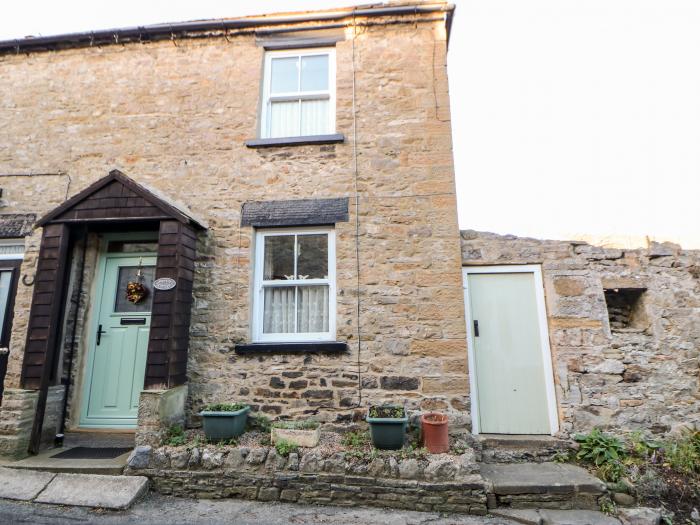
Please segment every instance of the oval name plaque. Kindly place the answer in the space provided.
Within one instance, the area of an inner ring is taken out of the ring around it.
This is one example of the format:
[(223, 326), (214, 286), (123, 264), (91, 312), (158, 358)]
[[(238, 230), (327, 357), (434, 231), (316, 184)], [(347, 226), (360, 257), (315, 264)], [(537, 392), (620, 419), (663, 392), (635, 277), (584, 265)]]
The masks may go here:
[(173, 289), (176, 285), (176, 281), (171, 278), (166, 277), (162, 278), (156, 279), (153, 283), (154, 288), (158, 290), (169, 290)]

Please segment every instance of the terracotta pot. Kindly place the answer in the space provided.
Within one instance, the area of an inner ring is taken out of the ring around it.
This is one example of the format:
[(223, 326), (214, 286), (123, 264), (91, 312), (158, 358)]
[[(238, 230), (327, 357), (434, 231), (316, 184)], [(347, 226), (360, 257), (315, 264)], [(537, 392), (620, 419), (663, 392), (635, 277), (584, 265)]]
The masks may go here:
[(445, 453), (449, 451), (448, 422), (448, 418), (445, 414), (437, 413), (428, 413), (421, 416), (422, 429), (424, 445), (428, 449), (430, 453), (435, 454)]

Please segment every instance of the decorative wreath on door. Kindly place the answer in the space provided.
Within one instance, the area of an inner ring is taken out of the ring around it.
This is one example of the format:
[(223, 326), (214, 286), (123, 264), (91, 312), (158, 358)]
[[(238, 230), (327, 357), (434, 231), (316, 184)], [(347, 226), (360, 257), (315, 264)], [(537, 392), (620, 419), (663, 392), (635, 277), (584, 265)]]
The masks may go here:
[(148, 290), (143, 283), (143, 272), (140, 258), (135, 281), (128, 281), (126, 288), (126, 299), (134, 304), (140, 303), (148, 294)]

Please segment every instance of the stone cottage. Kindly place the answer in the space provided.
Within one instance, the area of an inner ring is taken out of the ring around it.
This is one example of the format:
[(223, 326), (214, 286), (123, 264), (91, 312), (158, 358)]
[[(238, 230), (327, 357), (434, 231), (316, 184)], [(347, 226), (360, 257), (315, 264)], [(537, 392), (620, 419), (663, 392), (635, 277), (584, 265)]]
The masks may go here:
[(272, 417), (297, 418), (311, 415), (330, 426), (360, 420), (370, 404), (401, 403), (411, 410), (448, 412), (454, 429), (484, 434), (537, 434), (561, 436), (596, 426), (626, 430), (646, 427), (662, 433), (684, 424), (698, 424), (699, 255), (665, 245), (628, 253), (565, 242), (541, 242), (458, 231), (446, 65), (453, 5), (418, 2), (318, 12), (170, 24), (0, 42), (0, 145), (0, 377), (4, 376), (0, 416), (0, 456), (19, 456), (50, 445), (57, 434), (95, 431), (150, 442), (175, 421), (197, 426), (199, 409), (206, 403), (240, 401)]
[(0, 445), (3, 454), (21, 454), (53, 442), (54, 435), (80, 429), (151, 432), (186, 414), (191, 425), (203, 403), (240, 400), (271, 416), (297, 417), (312, 414), (327, 423), (347, 422), (370, 403), (404, 400), (412, 407), (446, 409), (463, 420), (468, 401), (464, 318), (446, 67), (452, 5), (413, 3), (330, 11), (153, 26), (0, 43), (3, 88), (0, 103), (0, 176), (3, 247), (13, 268), (1, 275), (12, 283), (14, 316), (3, 345), (10, 346), (1, 412)]

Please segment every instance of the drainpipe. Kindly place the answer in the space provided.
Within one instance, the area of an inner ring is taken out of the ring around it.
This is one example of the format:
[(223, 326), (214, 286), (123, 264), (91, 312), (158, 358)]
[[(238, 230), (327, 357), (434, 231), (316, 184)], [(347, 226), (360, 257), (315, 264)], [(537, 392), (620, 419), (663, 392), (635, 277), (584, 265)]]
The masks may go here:
[(78, 277), (77, 295), (77, 299), (74, 310), (73, 323), (71, 331), (71, 337), (68, 370), (64, 394), (62, 413), (60, 420), (60, 428), (55, 437), (54, 442), (57, 447), (61, 447), (63, 444), (70, 389), (72, 382), (72, 375), (77, 333), (78, 317), (80, 312), (81, 298), (83, 292), (85, 261), (86, 263), (87, 233), (87, 226), (84, 226), (82, 232), (82, 251), (80, 269)]

